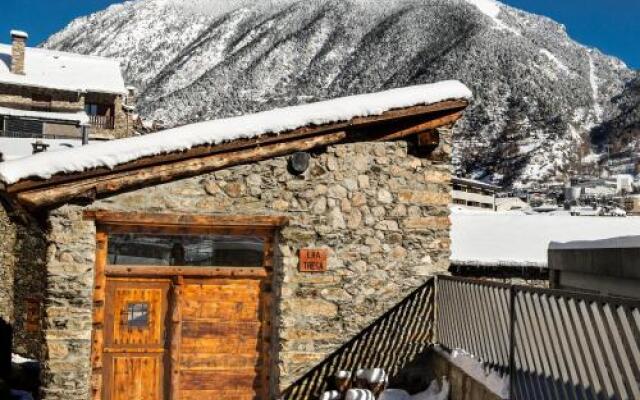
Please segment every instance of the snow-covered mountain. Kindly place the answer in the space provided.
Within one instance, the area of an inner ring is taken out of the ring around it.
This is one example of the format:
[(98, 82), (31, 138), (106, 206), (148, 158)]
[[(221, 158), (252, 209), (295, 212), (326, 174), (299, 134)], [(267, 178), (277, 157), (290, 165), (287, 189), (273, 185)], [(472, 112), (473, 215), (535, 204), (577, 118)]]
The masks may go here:
[(589, 140), (591, 128), (620, 114), (621, 104), (614, 102), (635, 74), (620, 61), (570, 40), (563, 26), (547, 18), (523, 12), (490, 0), (276, 0), (255, 2), (246, 0), (135, 0), (74, 21), (67, 28), (51, 37), (44, 45), (49, 48), (122, 58), (127, 81), (140, 89), (139, 108), (146, 118), (162, 120), (169, 126), (340, 96), (447, 79), (459, 79), (474, 91), (475, 99), (455, 135), (455, 164), (460, 172), (476, 177), (520, 185), (546, 179), (569, 166), (582, 142)]

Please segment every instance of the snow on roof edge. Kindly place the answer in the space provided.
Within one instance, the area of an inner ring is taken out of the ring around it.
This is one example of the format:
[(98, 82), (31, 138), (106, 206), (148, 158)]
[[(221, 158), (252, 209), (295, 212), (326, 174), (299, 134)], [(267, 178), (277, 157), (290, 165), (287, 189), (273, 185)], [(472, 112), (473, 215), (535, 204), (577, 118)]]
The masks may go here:
[(27, 32), (20, 30), (15, 30), (15, 29), (10, 31), (10, 36), (13, 37), (18, 37), (28, 39), (29, 36)]
[(3, 115), (19, 117), (32, 118), (51, 121), (59, 121), (72, 122), (81, 125), (88, 124), (90, 120), (89, 116), (84, 110), (76, 112), (59, 112), (41, 111), (23, 110), (0, 106), (0, 115)]
[(91, 169), (104, 167), (109, 168), (145, 157), (182, 151), (201, 145), (213, 145), (237, 139), (258, 137), (264, 134), (279, 133), (310, 125), (319, 125), (347, 121), (354, 118), (378, 115), (390, 110), (457, 99), (471, 100), (472, 93), (465, 85), (458, 81), (443, 81), (435, 83), (388, 90), (375, 93), (356, 95), (240, 116), (191, 124), (146, 135), (116, 140), (55, 153), (39, 153), (29, 157), (14, 161), (8, 161), (0, 164), (0, 181), (10, 185), (26, 178), (36, 178), (47, 179), (58, 173), (76, 173)]

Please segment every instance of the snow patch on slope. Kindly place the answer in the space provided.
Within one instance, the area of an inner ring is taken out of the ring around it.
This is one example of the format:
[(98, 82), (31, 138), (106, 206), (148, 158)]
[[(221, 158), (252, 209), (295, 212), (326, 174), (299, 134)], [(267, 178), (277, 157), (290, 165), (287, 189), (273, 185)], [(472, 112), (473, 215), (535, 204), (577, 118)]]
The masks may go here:
[(497, 29), (509, 31), (519, 36), (521, 33), (517, 30), (509, 26), (499, 19), (499, 15), (501, 11), (499, 4), (493, 0), (464, 0), (476, 7), (484, 14), (491, 18), (494, 22)]
[(559, 69), (567, 74), (571, 74), (571, 72), (569, 68), (556, 57), (556, 56), (546, 49), (540, 49), (540, 53), (544, 55), (545, 56), (556, 65), (558, 69)]
[(598, 78), (596, 74), (594, 62), (591, 50), (588, 52), (589, 68), (589, 80), (592, 90), (592, 95), (594, 103), (594, 111), (596, 115), (596, 119), (597, 123), (602, 122), (603, 112), (602, 108), (599, 102), (599, 87)]
[(242, 138), (251, 138), (270, 133), (276, 134), (308, 125), (319, 125), (350, 120), (351, 118), (379, 115), (389, 110), (425, 104), (430, 104), (452, 99), (471, 99), (472, 93), (466, 86), (457, 81), (445, 81), (431, 84), (413, 86), (368, 94), (358, 95), (262, 112), (253, 114), (192, 124), (147, 135), (111, 141), (69, 150), (64, 153), (39, 153), (23, 159), (0, 164), (0, 180), (8, 185), (29, 177), (48, 178), (57, 173), (72, 173), (100, 167), (112, 168), (118, 165), (144, 157), (187, 150), (199, 145), (213, 145)]

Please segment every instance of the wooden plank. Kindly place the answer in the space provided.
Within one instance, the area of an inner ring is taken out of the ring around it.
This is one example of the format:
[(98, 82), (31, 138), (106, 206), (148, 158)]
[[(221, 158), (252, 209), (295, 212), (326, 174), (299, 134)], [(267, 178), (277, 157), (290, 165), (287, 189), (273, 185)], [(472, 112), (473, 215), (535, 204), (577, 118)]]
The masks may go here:
[(254, 400), (256, 399), (254, 390), (182, 390), (180, 400), (201, 400), (205, 399), (226, 400)]
[(156, 234), (191, 235), (234, 235), (255, 236), (263, 239), (273, 234), (273, 231), (278, 227), (264, 226), (221, 226), (213, 225), (209, 226), (199, 225), (161, 225), (155, 224), (133, 223), (128, 225), (123, 223), (118, 225), (97, 222), (97, 226), (102, 230), (110, 234), (147, 234), (152, 235)]
[(184, 280), (182, 276), (177, 276), (174, 282), (173, 289), (171, 317), (172, 324), (171, 329), (170, 354), (171, 361), (170, 393), (171, 400), (180, 400), (180, 379), (181, 357), (182, 335), (183, 326), (182, 317), (182, 293), (184, 285)]
[(14, 184), (6, 186), (5, 191), (12, 193), (69, 182), (81, 178), (87, 178), (139, 168), (213, 154), (243, 149), (248, 147), (261, 146), (275, 142), (316, 135), (345, 129), (360, 128), (382, 123), (427, 115), (448, 110), (460, 110), (468, 107), (468, 102), (463, 100), (452, 100), (426, 105), (410, 107), (388, 111), (378, 116), (358, 117), (346, 122), (304, 127), (288, 132), (283, 132), (277, 135), (266, 135), (253, 139), (240, 139), (231, 142), (213, 146), (201, 146), (195, 147), (185, 152), (177, 152), (166, 155), (151, 156), (129, 163), (117, 166), (112, 169), (102, 168), (75, 174), (59, 174), (47, 180), (37, 179), (26, 179)]
[(156, 347), (139, 347), (133, 348), (111, 347), (103, 347), (103, 353), (108, 354), (106, 353), (113, 354), (131, 354), (152, 353), (165, 353), (165, 349)]
[(106, 280), (105, 270), (107, 255), (108, 236), (102, 232), (96, 232), (96, 254), (94, 272), (93, 303), (92, 318), (92, 334), (91, 357), (92, 374), (91, 381), (91, 396), (93, 400), (102, 400), (103, 396), (103, 357), (104, 335), (104, 316)]
[(443, 126), (455, 123), (459, 119), (462, 117), (462, 112), (458, 112), (453, 114), (448, 115), (432, 120), (395, 132), (387, 134), (376, 139), (376, 141), (387, 141), (398, 140), (409, 136), (419, 134)]
[(147, 184), (158, 184), (214, 171), (236, 165), (254, 162), (299, 151), (307, 151), (317, 147), (321, 147), (340, 142), (346, 138), (346, 133), (342, 131), (310, 138), (252, 148), (231, 153), (217, 154), (149, 167), (142, 169), (109, 174), (105, 176), (61, 184), (50, 188), (37, 189), (18, 193), (16, 197), (22, 204), (32, 209), (62, 203), (87, 194), (91, 197), (112, 193), (143, 186)]
[(249, 338), (238, 335), (233, 336), (205, 338), (198, 338), (182, 337), (181, 351), (184, 353), (198, 353), (202, 352), (209, 353), (251, 354), (259, 352), (259, 338)]
[(157, 213), (123, 212), (100, 210), (87, 210), (83, 215), (85, 219), (91, 219), (103, 224), (134, 225), (143, 225), (190, 226), (246, 227), (259, 227), (274, 228), (282, 226), (288, 222), (288, 217), (277, 215), (195, 215), (175, 214)]
[(180, 365), (182, 370), (209, 370), (232, 369), (247, 369), (259, 367), (258, 362), (258, 354), (243, 354), (221, 353), (186, 353), (182, 355)]
[(120, 265), (110, 265), (106, 267), (106, 276), (152, 276), (156, 277), (161, 276), (191, 276), (214, 277), (228, 277), (243, 278), (252, 277), (259, 278), (266, 277), (267, 273), (264, 268), (219, 267), (178, 267), (162, 266)]
[(128, 400), (132, 399), (149, 400), (161, 400), (163, 397), (163, 389), (160, 377), (162, 376), (162, 358), (155, 356), (138, 356), (134, 357), (126, 356), (113, 356), (113, 384), (110, 389), (111, 393), (111, 400)]
[(238, 336), (243, 337), (257, 337), (260, 332), (260, 322), (256, 321), (241, 322), (235, 321), (218, 321), (214, 322), (208, 321), (185, 321), (183, 323), (182, 336), (186, 338), (205, 338), (228, 337)]
[(246, 301), (216, 301), (210, 300), (206, 301), (184, 300), (183, 317), (186, 320), (198, 320), (225, 321), (229, 320), (242, 321), (255, 321), (258, 317), (258, 308), (257, 304)]
[(180, 376), (181, 388), (191, 390), (225, 390), (234, 389), (245, 390), (253, 388), (255, 384), (256, 375), (254, 369), (247, 369), (246, 370), (218, 371), (214, 373), (204, 371), (182, 371)]

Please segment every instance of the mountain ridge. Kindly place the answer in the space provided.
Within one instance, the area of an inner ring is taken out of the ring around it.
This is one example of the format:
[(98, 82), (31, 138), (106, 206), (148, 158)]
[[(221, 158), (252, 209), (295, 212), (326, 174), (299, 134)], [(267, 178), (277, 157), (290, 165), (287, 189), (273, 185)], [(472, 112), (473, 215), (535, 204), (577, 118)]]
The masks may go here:
[(459, 79), (473, 90), (475, 99), (454, 132), (454, 165), (459, 174), (515, 186), (527, 186), (568, 171), (592, 136), (591, 131), (623, 113), (627, 104), (623, 94), (636, 74), (617, 59), (571, 41), (563, 26), (546, 17), (537, 16), (490, 0), (399, 0), (388, 2), (359, 0), (273, 1), (259, 7), (244, 1), (220, 2), (215, 10), (207, 8), (213, 3), (203, 0), (186, 6), (175, 0), (137, 0), (114, 6), (74, 21), (43, 44), (48, 48), (122, 58), (126, 79), (140, 89), (138, 105), (143, 117), (162, 120), (171, 126), (342, 96), (449, 79)]

